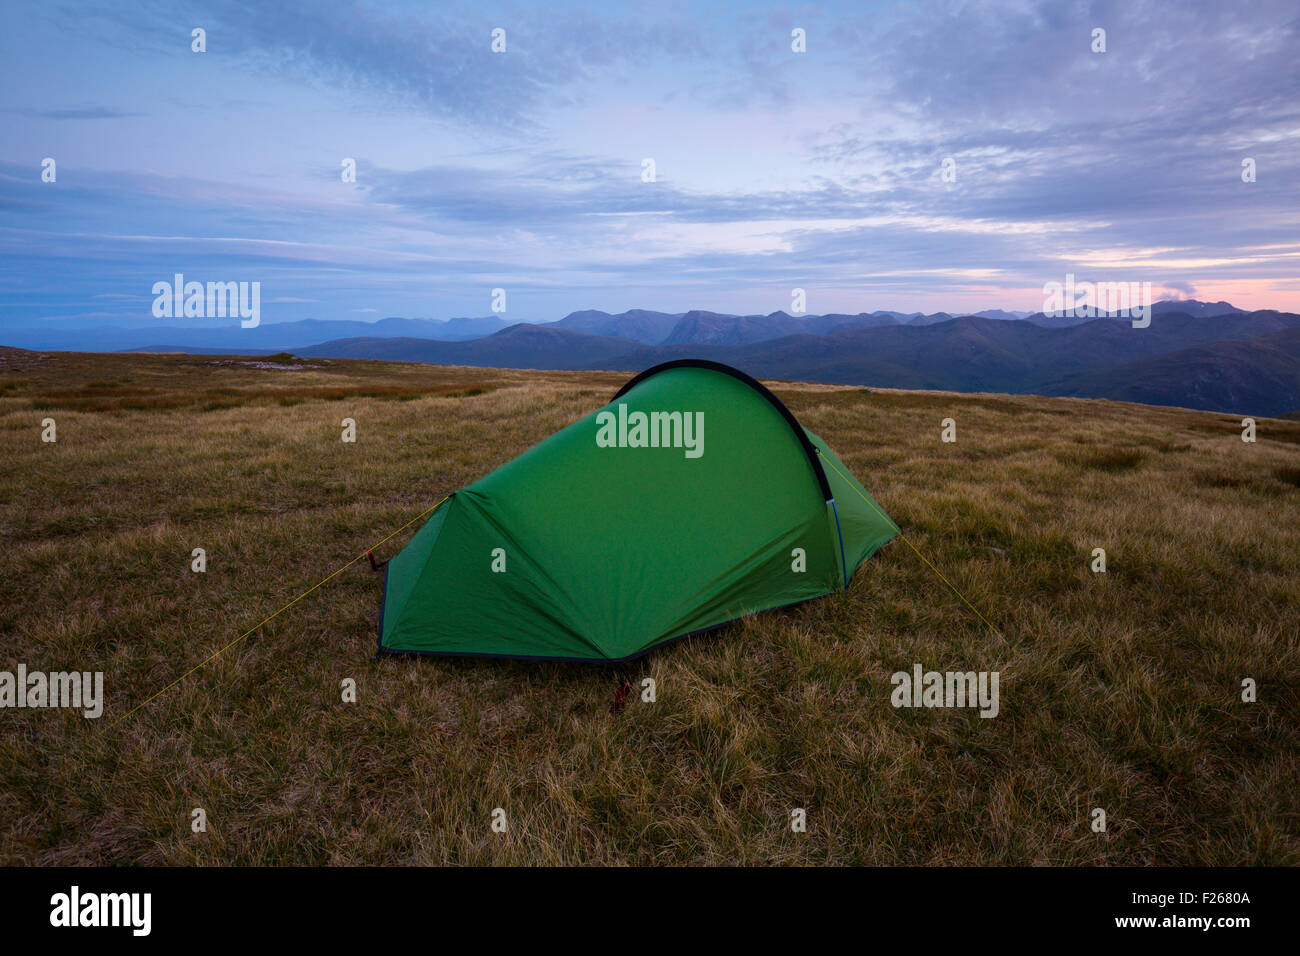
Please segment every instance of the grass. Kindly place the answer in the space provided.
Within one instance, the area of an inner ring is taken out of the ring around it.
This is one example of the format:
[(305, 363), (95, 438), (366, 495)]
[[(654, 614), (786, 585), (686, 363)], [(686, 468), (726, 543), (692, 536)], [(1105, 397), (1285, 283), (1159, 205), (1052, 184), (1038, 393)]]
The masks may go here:
[[(655, 678), (659, 699), (610, 715), (615, 682), (602, 667), (445, 659), (371, 659), (380, 587), (363, 560), (114, 728), (114, 719), (435, 502), (609, 399), (625, 374), (524, 372), (343, 361), (195, 357), (0, 352), (0, 527), (6, 562), (0, 585), (3, 668), (103, 670), (107, 703), (101, 721), (54, 709), (0, 711), (0, 864), (38, 864), (1259, 864), (1300, 863), (1300, 422), (1259, 420), (1257, 444), (1241, 443), (1240, 420), (1216, 414), (1084, 400), (950, 394), (771, 383), (801, 421), (829, 442), (916, 546), (997, 628), (993, 633), (900, 541), (863, 566), (846, 593), (749, 619), (649, 655), (632, 676)], [(1002, 713), (990, 721), (964, 710), (894, 710), (889, 676), (918, 662), (933, 670), (999, 670)], [(958, 443), (939, 441), (944, 417), (958, 420)], [(1107, 809), (1107, 832), (1089, 830), (1091, 807)], [(58, 443), (40, 442), (42, 418), (56, 418)], [(794, 807), (808, 810), (808, 832), (789, 831)], [(209, 832), (191, 833), (192, 808), (207, 811)], [(510, 832), (491, 832), (493, 808), (507, 810)], [(342, 418), (357, 421), (357, 444), (340, 442)], [(1258, 703), (1240, 702), (1244, 677), (1258, 682)], [(188, 570), (194, 547), (208, 553), (206, 574)], [(1089, 571), (1095, 547), (1107, 550), (1107, 574)], [(358, 703), (340, 702), (343, 679), (356, 679)], [(385, 558), (409, 538), (410, 530), (380, 549)]]

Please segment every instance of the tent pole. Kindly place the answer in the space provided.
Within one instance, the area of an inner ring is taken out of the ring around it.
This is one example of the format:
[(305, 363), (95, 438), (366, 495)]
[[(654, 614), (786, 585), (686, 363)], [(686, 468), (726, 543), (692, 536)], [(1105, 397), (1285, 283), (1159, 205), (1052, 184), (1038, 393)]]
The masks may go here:
[(847, 563), (844, 548), (844, 544), (837, 507), (833, 497), (827, 500), (832, 508), (835, 518), (837, 533), (839, 540), (841, 554), (842, 568), (844, 576), (844, 587), (847, 589), (849, 581), (847, 569)]

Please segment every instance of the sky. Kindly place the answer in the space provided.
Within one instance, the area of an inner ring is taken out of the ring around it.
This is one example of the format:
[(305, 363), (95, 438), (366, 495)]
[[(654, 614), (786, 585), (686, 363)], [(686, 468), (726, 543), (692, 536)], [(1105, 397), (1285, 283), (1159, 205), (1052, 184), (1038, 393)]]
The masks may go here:
[[(1150, 281), (1154, 298), (1189, 298), (1300, 312), (1300, 8), (1293, 2), (904, 2), (755, 6), (743, 4), (533, 4), (152, 2), (121, 4), (7, 0), (0, 9), (0, 257), (0, 325), (150, 325), (156, 281), (259, 281), (262, 321), (491, 315), (494, 289), (505, 289), (506, 318), (547, 322), (579, 309), (765, 313), (792, 308), (794, 289), (803, 289), (808, 312), (1040, 310), (1048, 281)], [(204, 30), (206, 51), (192, 50), (194, 29)], [(1243, 161), (1254, 160), (1255, 182), (1243, 182)], [(493, 30), (504, 30), (505, 51), (493, 51)], [(45, 159), (54, 159), (54, 182), (43, 181)], [(355, 183), (341, 176), (347, 159), (355, 162)]]

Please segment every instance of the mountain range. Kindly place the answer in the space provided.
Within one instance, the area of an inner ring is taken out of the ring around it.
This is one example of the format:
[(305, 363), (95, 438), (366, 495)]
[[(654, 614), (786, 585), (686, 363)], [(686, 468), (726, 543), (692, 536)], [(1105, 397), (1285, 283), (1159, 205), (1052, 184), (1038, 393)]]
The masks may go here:
[[(638, 370), (672, 358), (703, 357), (733, 365), (758, 377), (888, 387), (1082, 396), (1267, 416), (1300, 411), (1300, 315), (1269, 310), (1247, 312), (1229, 304), (1184, 300), (1155, 303), (1150, 326), (1135, 329), (1128, 319), (1051, 316), (991, 310), (975, 315), (880, 312), (818, 315), (734, 315), (697, 310), (677, 314), (634, 309), (616, 314), (593, 310), (574, 312), (553, 323), (508, 323), (498, 316), (446, 320), (390, 318), (374, 322), (307, 320), (252, 328), (194, 329), (64, 330), (59, 334), (90, 333), (77, 350), (131, 350), (259, 354), (288, 350), (300, 356), (374, 359), (488, 367)], [(44, 348), (69, 347), (25, 342), (22, 335), (3, 332), (0, 344)]]
[[(0, 344), (27, 349), (94, 351), (158, 350), (195, 351), (232, 350), (236, 353), (293, 348), (348, 338), (414, 338), (444, 341), (463, 341), (488, 336), (520, 323), (496, 315), (442, 319), (389, 317), (375, 321), (310, 319), (277, 323), (266, 322), (248, 330), (233, 321), (222, 326), (148, 324), (81, 326), (59, 321), (14, 325), (0, 332)], [(793, 316), (782, 311), (764, 315), (733, 315), (697, 310), (684, 313), (667, 313), (635, 309), (615, 314), (594, 310), (576, 311), (555, 322), (530, 324), (593, 335), (631, 339), (645, 345), (698, 343), (703, 344), (741, 344), (805, 332), (820, 334), (855, 327), (896, 324), (930, 324), (955, 317), (949, 313), (904, 313), (881, 311), (856, 315)], [(1018, 320), (1029, 314), (990, 310), (976, 314), (993, 319)]]

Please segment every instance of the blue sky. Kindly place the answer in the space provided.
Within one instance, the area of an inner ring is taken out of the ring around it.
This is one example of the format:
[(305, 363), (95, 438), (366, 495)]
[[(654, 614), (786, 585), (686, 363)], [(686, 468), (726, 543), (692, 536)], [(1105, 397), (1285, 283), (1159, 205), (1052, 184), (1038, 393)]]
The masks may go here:
[[(492, 288), (507, 290), (507, 318), (550, 321), (576, 309), (759, 312), (790, 308), (792, 288), (806, 289), (808, 311), (1040, 309), (1047, 281), (1151, 281), (1156, 296), (1226, 299), (1244, 307), (1300, 309), (1300, 12), (1294, 3), (856, 3), (764, 7), (735, 4), (574, 4), (8, 3), (0, 11), (4, 115), (0, 146), (0, 324), (151, 324), (152, 284), (180, 272), (197, 281), (260, 281), (263, 322), (310, 318), (446, 317), (489, 314)], [(192, 28), (206, 30), (207, 52), (191, 52)], [(506, 30), (506, 53), (491, 52), (492, 29)], [(57, 182), (41, 182), (43, 158), (56, 160)], [(1091, 52), (1093, 29), (1106, 29), (1106, 53)], [(792, 29), (806, 30), (806, 53), (791, 51)], [(355, 159), (357, 182), (341, 182), (340, 164)], [(1241, 162), (1254, 159), (1258, 181), (1242, 183)], [(642, 182), (642, 159), (655, 160), (656, 182)], [(942, 163), (952, 157), (957, 181), (943, 182)]]

